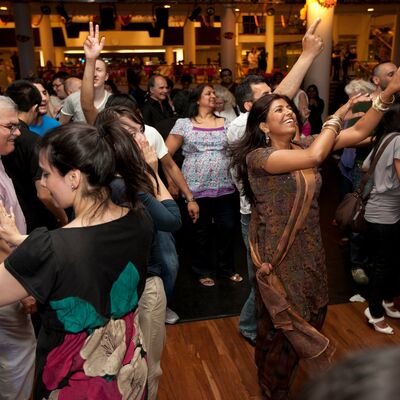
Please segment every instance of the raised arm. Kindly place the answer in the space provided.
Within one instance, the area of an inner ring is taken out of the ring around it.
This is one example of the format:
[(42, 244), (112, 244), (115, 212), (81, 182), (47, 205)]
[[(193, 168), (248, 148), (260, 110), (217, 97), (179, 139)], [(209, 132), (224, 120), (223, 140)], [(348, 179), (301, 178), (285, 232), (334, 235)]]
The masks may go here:
[(323, 48), (323, 42), (320, 36), (315, 34), (315, 32), (321, 20), (320, 18), (317, 18), (309, 28), (303, 38), (302, 41), (303, 50), (299, 58), (293, 66), (290, 71), (275, 90), (274, 93), (285, 95), (290, 98), (294, 97), (300, 87), (303, 80), (308, 70), (315, 58), (319, 55)]
[(87, 123), (93, 124), (97, 116), (98, 112), (94, 105), (94, 87), (93, 82), (94, 80), (96, 60), (100, 55), (105, 43), (105, 39), (103, 36), (99, 41), (99, 27), (97, 24), (93, 28), (93, 22), (89, 22), (89, 34), (83, 45), (85, 54), (85, 65), (81, 90), (81, 107)]
[(385, 90), (380, 93), (379, 97), (374, 100), (373, 105), (363, 117), (358, 120), (356, 124), (349, 128), (342, 131), (336, 140), (334, 148), (335, 150), (347, 147), (352, 147), (357, 145), (361, 142), (368, 138), (368, 137), (378, 124), (384, 115), (384, 112), (378, 110), (376, 106), (376, 102), (383, 102), (380, 107), (386, 108), (390, 106), (390, 104), (394, 98), (394, 94), (400, 92), (400, 67), (393, 76), (389, 84)]

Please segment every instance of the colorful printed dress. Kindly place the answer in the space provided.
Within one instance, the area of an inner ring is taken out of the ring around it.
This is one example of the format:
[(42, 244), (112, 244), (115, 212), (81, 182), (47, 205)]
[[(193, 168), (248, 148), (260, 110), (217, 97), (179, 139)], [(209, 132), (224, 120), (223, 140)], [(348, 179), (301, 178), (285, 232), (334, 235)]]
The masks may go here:
[(130, 211), (126, 216), (111, 222), (83, 228), (67, 228), (50, 231), (45, 228), (37, 228), (5, 261), (6, 268), (38, 302), (42, 321), (42, 327), (38, 338), (37, 353), (37, 378), (34, 398), (38, 400), (47, 399), (73, 400), (88, 399), (145, 399), (147, 395), (147, 369), (146, 354), (138, 321), (137, 305), (145, 283), (147, 261), (153, 234), (151, 221), (141, 209)]

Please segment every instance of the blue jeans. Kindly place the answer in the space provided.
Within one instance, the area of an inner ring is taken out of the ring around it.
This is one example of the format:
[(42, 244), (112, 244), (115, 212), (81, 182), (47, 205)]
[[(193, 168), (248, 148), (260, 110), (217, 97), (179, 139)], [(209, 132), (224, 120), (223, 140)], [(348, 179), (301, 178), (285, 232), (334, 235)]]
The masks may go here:
[(247, 261), (248, 271), (248, 275), (250, 286), (250, 292), (248, 297), (242, 309), (240, 314), (239, 325), (239, 329), (243, 336), (247, 337), (253, 340), (257, 339), (256, 338), (257, 325), (256, 314), (255, 291), (256, 280), (255, 273), (255, 268), (252, 262), (249, 249), (249, 245), (248, 232), (251, 216), (251, 214), (241, 214), (241, 228), (243, 240), (246, 248)]
[(175, 245), (175, 240), (171, 232), (157, 231), (157, 237), (159, 244), (160, 253), (161, 269), (161, 278), (163, 281), (165, 292), (167, 299), (168, 304), (172, 299), (173, 291), (177, 276), (179, 267), (179, 261)]

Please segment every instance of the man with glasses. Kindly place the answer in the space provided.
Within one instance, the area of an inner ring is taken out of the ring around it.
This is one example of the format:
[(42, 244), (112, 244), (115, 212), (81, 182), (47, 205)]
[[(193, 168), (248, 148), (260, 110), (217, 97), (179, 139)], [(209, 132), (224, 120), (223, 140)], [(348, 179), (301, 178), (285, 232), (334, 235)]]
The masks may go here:
[[(29, 314), (24, 313), (22, 304), (17, 302), (0, 308), (0, 398), (5, 399), (25, 400), (30, 397), (34, 375), (36, 341), (33, 328)], [(12, 208), (15, 218), (16, 225), (22, 234), (26, 234), (26, 223), (11, 180), (6, 173), (2, 162), (3, 157), (13, 152), (15, 148), (15, 141), (20, 136), (17, 106), (10, 98), (0, 95), (0, 153), (1, 157), (0, 164), (0, 199), (3, 203), (7, 211)], [(0, 239), (0, 263), (4, 260), (12, 250), (4, 240)]]

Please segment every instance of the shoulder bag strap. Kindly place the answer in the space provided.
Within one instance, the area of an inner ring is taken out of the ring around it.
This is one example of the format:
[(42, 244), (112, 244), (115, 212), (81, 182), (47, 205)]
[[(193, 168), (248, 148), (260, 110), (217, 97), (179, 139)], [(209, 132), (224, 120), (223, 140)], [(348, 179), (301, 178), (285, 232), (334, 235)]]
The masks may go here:
[(381, 156), (386, 148), (394, 138), (400, 135), (400, 133), (396, 133), (385, 139), (382, 144), (378, 145), (374, 151), (371, 158), (372, 158), (370, 166), (367, 172), (363, 176), (357, 191), (363, 198), (365, 201), (368, 197), (372, 189), (372, 185), (366, 194), (364, 191), (365, 187), (370, 178), (373, 174), (376, 166)]

